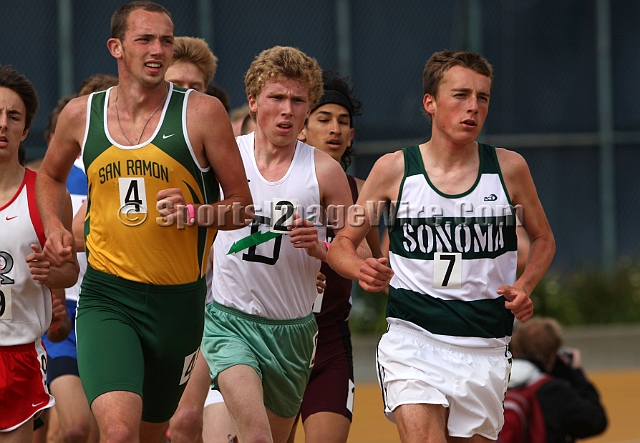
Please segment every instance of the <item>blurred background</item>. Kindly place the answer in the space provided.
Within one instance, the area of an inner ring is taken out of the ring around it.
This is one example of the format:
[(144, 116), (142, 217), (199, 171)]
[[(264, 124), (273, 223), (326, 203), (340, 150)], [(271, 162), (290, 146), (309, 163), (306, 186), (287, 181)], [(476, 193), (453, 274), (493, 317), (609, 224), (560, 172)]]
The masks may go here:
[[(355, 146), (359, 154), (349, 172), (364, 179), (378, 156), (427, 139), (431, 130), (421, 112), (423, 66), (433, 51), (469, 49), (482, 53), (494, 65), (495, 77), (489, 116), (480, 140), (519, 151), (526, 158), (557, 241), (557, 253), (549, 273), (534, 295), (539, 313), (556, 317), (566, 324), (640, 322), (640, 236), (635, 223), (640, 217), (640, 208), (635, 202), (640, 189), (640, 107), (636, 106), (640, 91), (640, 47), (637, 43), (640, 26), (640, 0), (387, 0), (225, 1), (203, 0), (160, 0), (173, 14), (176, 35), (203, 36), (220, 61), (214, 82), (227, 91), (233, 109), (245, 104), (244, 73), (258, 52), (275, 45), (294, 45), (317, 59), (322, 67), (349, 77), (357, 96), (364, 102), (364, 113), (356, 122)], [(116, 63), (106, 49), (111, 13), (124, 2), (117, 0), (31, 0), (16, 2), (2, 1), (2, 39), (0, 64), (10, 64), (33, 80), (42, 102), (26, 144), (28, 160), (44, 156), (45, 144), (43, 134), (48, 114), (61, 96), (75, 92), (83, 79), (95, 73), (117, 74)], [(385, 299), (355, 295), (354, 329), (366, 331), (384, 327), (384, 317), (379, 315)]]
[[(220, 61), (214, 82), (227, 91), (233, 109), (245, 104), (244, 73), (258, 52), (275, 45), (294, 45), (318, 60), (321, 66), (349, 77), (365, 111), (355, 122), (358, 157), (348, 171), (364, 180), (376, 159), (383, 154), (429, 139), (431, 129), (421, 113), (423, 66), (432, 53), (443, 49), (479, 51), (493, 64), (495, 76), (489, 115), (480, 141), (516, 150), (526, 158), (557, 241), (557, 253), (550, 270), (533, 295), (537, 314), (555, 317), (568, 327), (567, 342), (583, 349), (586, 369), (598, 370), (633, 368), (627, 379), (615, 374), (616, 388), (606, 386), (606, 373), (600, 381), (608, 408), (620, 407), (629, 413), (621, 397), (635, 402), (640, 391), (640, 353), (637, 346), (640, 331), (640, 234), (635, 223), (640, 217), (640, 106), (636, 106), (640, 95), (640, 0), (235, 0), (157, 0), (172, 12), (176, 35), (204, 37)], [(0, 64), (9, 64), (29, 77), (39, 93), (41, 106), (26, 144), (28, 161), (43, 156), (46, 148), (43, 137), (47, 116), (61, 96), (75, 92), (83, 79), (95, 73), (117, 74), (116, 63), (106, 49), (111, 14), (124, 0), (0, 0), (2, 14)], [(385, 296), (364, 293), (354, 287), (351, 326), (355, 336), (356, 380), (371, 382), (376, 338), (387, 328), (384, 316)], [(633, 429), (614, 437), (611, 433), (639, 422), (618, 412), (607, 437), (597, 441), (620, 441), (640, 437), (640, 431)]]

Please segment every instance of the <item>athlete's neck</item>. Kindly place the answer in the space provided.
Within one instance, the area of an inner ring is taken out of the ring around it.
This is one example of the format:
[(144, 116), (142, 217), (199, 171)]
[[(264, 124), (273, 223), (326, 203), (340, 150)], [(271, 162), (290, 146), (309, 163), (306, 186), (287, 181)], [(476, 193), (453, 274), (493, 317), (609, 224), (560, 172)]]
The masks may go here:
[(447, 194), (454, 195), (468, 191), (475, 181), (477, 177), (480, 164), (480, 160), (478, 146), (475, 142), (469, 145), (452, 149), (445, 149), (435, 145), (431, 141), (419, 146), (421, 153), (425, 170), (431, 182), (438, 190)]
[(135, 122), (141, 120), (148, 115), (164, 100), (168, 93), (169, 85), (167, 82), (163, 81), (158, 84), (153, 86), (139, 85), (135, 83), (121, 83), (111, 91), (109, 99), (111, 104), (115, 104), (115, 99), (117, 94), (119, 112), (123, 115), (129, 116)]
[(277, 181), (284, 177), (291, 165), (296, 149), (297, 143), (297, 139), (293, 142), (283, 146), (277, 146), (269, 142), (267, 138), (258, 128), (255, 133), (254, 144), (254, 155), (258, 169), (263, 177), (270, 182)]
[(442, 170), (453, 170), (465, 168), (470, 164), (476, 163), (478, 158), (478, 144), (474, 141), (465, 145), (457, 145), (450, 142), (445, 142), (432, 139), (419, 147), (422, 154), (425, 166), (435, 167)]

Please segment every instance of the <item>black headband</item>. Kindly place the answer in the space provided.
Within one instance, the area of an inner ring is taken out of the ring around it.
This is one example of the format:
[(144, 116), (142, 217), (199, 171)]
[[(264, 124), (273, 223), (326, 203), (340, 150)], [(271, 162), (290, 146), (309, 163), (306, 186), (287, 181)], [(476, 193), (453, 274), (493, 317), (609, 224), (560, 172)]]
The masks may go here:
[(346, 95), (341, 92), (337, 90), (329, 89), (330, 90), (325, 90), (320, 100), (317, 105), (313, 108), (312, 112), (319, 108), (321, 106), (331, 103), (340, 105), (347, 109), (351, 118), (353, 118), (353, 110), (351, 102)]

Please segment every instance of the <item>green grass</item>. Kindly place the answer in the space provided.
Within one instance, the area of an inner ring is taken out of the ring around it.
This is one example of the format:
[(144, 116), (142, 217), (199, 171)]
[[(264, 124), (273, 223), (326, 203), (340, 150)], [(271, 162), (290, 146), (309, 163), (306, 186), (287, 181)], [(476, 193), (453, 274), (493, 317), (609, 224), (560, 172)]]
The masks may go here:
[(608, 276), (602, 269), (584, 267), (569, 275), (563, 275), (548, 273), (534, 291), (531, 297), (534, 303), (535, 314), (553, 317), (565, 325), (579, 325), (625, 323), (635, 323), (640, 322), (640, 259), (624, 258), (619, 261), (613, 274)]

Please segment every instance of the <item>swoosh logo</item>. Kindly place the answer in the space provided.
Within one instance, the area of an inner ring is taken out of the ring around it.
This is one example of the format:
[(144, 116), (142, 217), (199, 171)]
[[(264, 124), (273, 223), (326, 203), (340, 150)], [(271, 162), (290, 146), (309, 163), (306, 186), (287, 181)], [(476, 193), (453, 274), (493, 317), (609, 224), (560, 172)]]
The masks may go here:
[(15, 216), (11, 216), (13, 217), (6, 216), (6, 220), (8, 221), (18, 217), (17, 215)]
[(165, 139), (172, 137), (172, 136), (176, 134), (168, 134), (170, 135), (163, 134), (162, 138)]
[(32, 407), (36, 407), (46, 402), (40, 402), (35, 404), (33, 403), (32, 402)]

